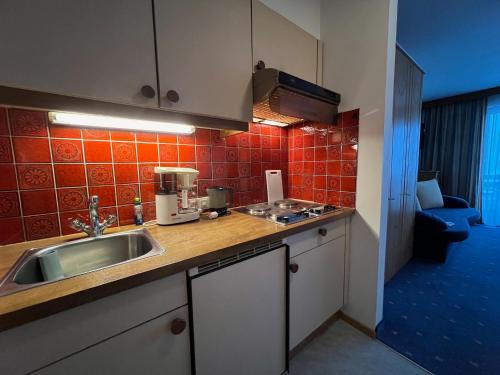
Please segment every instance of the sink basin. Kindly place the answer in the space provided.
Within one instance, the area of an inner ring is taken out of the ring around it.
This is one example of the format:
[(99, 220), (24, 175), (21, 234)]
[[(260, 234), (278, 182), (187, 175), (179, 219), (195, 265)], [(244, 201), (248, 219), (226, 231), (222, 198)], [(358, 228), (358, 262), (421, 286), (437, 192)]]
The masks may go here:
[(164, 249), (155, 241), (146, 229), (86, 238), (44, 248), (37, 248), (26, 251), (9, 271), (0, 284), (0, 296), (82, 274), (156, 255), (163, 253)]

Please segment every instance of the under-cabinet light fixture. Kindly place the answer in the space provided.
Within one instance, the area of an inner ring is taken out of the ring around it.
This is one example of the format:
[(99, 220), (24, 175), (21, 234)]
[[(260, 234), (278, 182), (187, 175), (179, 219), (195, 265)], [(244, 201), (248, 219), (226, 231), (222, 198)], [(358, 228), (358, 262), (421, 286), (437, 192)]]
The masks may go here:
[(276, 121), (270, 120), (264, 120), (260, 122), (260, 123), (268, 125), (284, 127), (289, 125), (288, 124)]
[(164, 133), (181, 134), (191, 134), (195, 132), (195, 127), (191, 125), (177, 123), (154, 121), (97, 115), (63, 112), (49, 112), (49, 121), (54, 124), (80, 126), (84, 127), (101, 128), (127, 130)]

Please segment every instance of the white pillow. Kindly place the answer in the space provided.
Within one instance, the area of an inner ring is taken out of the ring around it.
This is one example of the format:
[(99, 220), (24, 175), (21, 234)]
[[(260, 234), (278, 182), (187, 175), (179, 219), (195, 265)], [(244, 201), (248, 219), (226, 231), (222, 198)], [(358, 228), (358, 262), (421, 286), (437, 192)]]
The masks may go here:
[(418, 198), (418, 196), (414, 197), (416, 198), (415, 201), (415, 207), (416, 211), (422, 211), (422, 208), (420, 202)]
[(422, 209), (439, 208), (444, 206), (442, 194), (436, 179), (425, 181), (421, 181), (417, 183), (417, 197)]

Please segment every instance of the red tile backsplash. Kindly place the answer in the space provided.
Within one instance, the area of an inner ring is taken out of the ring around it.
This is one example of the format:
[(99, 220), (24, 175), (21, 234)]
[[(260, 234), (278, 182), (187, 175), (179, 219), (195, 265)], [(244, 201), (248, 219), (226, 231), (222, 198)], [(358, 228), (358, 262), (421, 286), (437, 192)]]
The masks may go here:
[(281, 128), (251, 123), (248, 132), (222, 138), (218, 130), (198, 129), (190, 136), (75, 128), (48, 124), (47, 112), (0, 107), (0, 225), (10, 230), (0, 230), (0, 245), (72, 233), (69, 223), (74, 217), (88, 220), (87, 195), (100, 195), (101, 217), (111, 213), (118, 215), (120, 225), (133, 223), (133, 197), (140, 196), (143, 202), (145, 219), (152, 220), (155, 216), (154, 166), (179, 166), (196, 168), (200, 173), (198, 180), (198, 195), (204, 196), (208, 187), (217, 184), (234, 188), (234, 205), (242, 205), (266, 201), (264, 170), (269, 169), (282, 169), (285, 196), (351, 206), (355, 203), (359, 111), (340, 114), (338, 125), (306, 123), (286, 128)]

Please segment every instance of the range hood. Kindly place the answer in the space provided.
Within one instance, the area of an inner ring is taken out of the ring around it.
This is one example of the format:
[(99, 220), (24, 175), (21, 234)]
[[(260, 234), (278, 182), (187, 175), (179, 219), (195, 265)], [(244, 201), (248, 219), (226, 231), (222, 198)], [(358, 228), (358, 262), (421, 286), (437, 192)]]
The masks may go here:
[(334, 123), (338, 112), (338, 106), (340, 102), (340, 94), (334, 92), (279, 70), (270, 68), (263, 68), (253, 73), (253, 110), (254, 122), (260, 122), (277, 125), (285, 126), (306, 120), (325, 123)]

